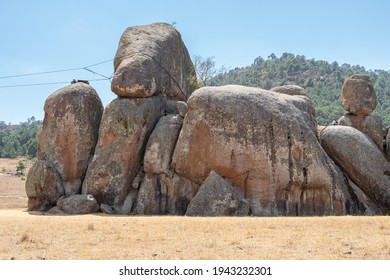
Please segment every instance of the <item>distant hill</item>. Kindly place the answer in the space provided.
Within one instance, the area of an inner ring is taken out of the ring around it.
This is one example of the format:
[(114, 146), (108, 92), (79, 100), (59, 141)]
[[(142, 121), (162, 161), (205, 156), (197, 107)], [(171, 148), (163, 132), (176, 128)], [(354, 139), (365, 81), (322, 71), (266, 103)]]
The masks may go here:
[(341, 106), (339, 99), (345, 78), (354, 74), (366, 74), (370, 76), (374, 86), (378, 100), (378, 105), (373, 114), (381, 117), (384, 127), (390, 125), (390, 71), (378, 70), (366, 70), (363, 66), (344, 64), (340, 65), (336, 62), (331, 63), (321, 60), (307, 59), (302, 55), (296, 55), (289, 53), (284, 53), (279, 58), (272, 54), (266, 59), (259, 57), (255, 59), (252, 65), (246, 67), (234, 69), (214, 76), (207, 84), (214, 86), (229, 84), (236, 84), (248, 86), (259, 87), (269, 89), (275, 86), (290, 84), (295, 84), (304, 87), (311, 98), (316, 110), (317, 124), (326, 125), (330, 124), (333, 119), (337, 119), (346, 113)]

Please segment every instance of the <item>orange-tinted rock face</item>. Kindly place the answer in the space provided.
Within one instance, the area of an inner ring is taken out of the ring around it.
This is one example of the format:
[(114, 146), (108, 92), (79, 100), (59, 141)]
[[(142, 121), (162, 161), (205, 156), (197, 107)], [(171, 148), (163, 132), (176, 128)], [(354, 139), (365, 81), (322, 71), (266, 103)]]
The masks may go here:
[(88, 163), (94, 152), (98, 137), (98, 131), (103, 110), (102, 103), (95, 90), (89, 85), (82, 83), (76, 83), (58, 90), (48, 97), (45, 104), (45, 115), (42, 129), (39, 136), (38, 147), (38, 158), (52, 162), (60, 174), (64, 182), (65, 193), (67, 197), (81, 192), (81, 185)]
[(316, 136), (315, 123), (310, 123), (311, 106), (306, 97), (284, 95), (260, 89), (237, 86), (226, 86), (215, 88), (202, 88), (194, 92), (188, 102), (189, 111), (186, 115), (181, 133), (173, 157), (172, 165), (178, 174), (201, 184), (212, 170), (230, 181), (249, 201), (252, 214), (259, 215), (317, 215), (344, 214), (356, 211), (350, 199), (345, 180), (340, 171), (332, 162), (321, 147)]
[(369, 77), (365, 75), (354, 75), (347, 78), (343, 85), (341, 97), (341, 103), (344, 109), (349, 112), (356, 115), (368, 115), (376, 108), (377, 104), (377, 100), (373, 85)]

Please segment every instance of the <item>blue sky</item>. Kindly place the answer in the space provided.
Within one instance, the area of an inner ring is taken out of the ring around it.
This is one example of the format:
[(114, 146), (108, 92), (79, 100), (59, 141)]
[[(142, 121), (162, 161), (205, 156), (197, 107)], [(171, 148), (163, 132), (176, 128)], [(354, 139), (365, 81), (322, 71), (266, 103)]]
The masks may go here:
[[(302, 55), (311, 58), (363, 66), (367, 69), (377, 69), (390, 70), (390, 1), (381, 0), (359, 1), (355, 0), (295, 1), (280, 0), (272, 1), (228, 1), (211, 0), (173, 1), (133, 0), (123, 1), (118, 0), (102, 1), (44, 1), (0, 0), (0, 120), (13, 123), (25, 122), (28, 117), (34, 116), (38, 119), (43, 119), (44, 114), (43, 109), (45, 99), (53, 92), (67, 84), (9, 88), (4, 86), (38, 83), (65, 82), (75, 79), (98, 79), (102, 77), (83, 70), (6, 79), (1, 77), (13, 75), (83, 67), (112, 59), (115, 54), (118, 42), (122, 33), (128, 26), (149, 24), (155, 22), (176, 22), (175, 26), (181, 34), (191, 56), (214, 57), (218, 67), (224, 66), (229, 69), (250, 65), (258, 55), (266, 59), (269, 54), (274, 53), (279, 57), (282, 53), (287, 52)], [(98, 81), (90, 83), (97, 91), (105, 106), (117, 96), (111, 92), (109, 81)], [(108, 76), (113, 72), (112, 61), (90, 68), (96, 72)]]

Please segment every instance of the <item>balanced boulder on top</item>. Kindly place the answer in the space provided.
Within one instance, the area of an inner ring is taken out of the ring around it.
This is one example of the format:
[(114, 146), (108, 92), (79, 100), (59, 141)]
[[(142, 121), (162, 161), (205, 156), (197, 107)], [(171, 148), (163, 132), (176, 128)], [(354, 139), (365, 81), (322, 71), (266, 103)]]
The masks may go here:
[(172, 96), (179, 100), (186, 100), (193, 90), (192, 87), (194, 81), (196, 81), (195, 72), (191, 59), (178, 31), (173, 26), (163, 23), (156, 23), (151, 25), (141, 26), (135, 26), (127, 28), (121, 37), (114, 61), (114, 74), (112, 82), (112, 91), (122, 97), (148, 97), (156, 95), (161, 95)]

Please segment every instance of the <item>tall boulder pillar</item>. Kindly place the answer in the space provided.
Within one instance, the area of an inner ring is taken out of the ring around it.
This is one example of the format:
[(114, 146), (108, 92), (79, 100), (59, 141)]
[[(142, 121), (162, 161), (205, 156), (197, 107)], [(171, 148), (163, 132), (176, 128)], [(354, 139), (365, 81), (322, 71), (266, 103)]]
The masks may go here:
[(98, 137), (98, 132), (103, 110), (103, 105), (97, 93), (90, 85), (83, 83), (76, 83), (58, 90), (49, 96), (46, 101), (44, 106), (45, 114), (42, 129), (39, 136), (38, 145), (38, 158), (52, 163), (59, 173), (64, 182), (64, 187), (65, 195), (69, 196), (80, 193), (82, 184), (88, 163), (94, 152)]
[(338, 124), (346, 126), (350, 126), (355, 128), (367, 135), (376, 145), (383, 152), (383, 142), (382, 123), (379, 117), (371, 115), (372, 111), (377, 107), (377, 100), (373, 85), (368, 75), (354, 75), (347, 78), (344, 83), (340, 99), (343, 107), (348, 113), (344, 116), (343, 116), (338, 120)]

